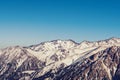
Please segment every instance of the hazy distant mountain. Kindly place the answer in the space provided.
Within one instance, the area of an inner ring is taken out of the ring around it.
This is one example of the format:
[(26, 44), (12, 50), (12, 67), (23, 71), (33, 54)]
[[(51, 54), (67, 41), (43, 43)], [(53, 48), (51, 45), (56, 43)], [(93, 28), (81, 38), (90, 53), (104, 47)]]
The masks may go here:
[(10, 47), (3, 49), (0, 50), (0, 80), (119, 80), (120, 78), (120, 39), (118, 38), (110, 38), (110, 39), (99, 41), (94, 42), (84, 41), (80, 43), (77, 43), (72, 40), (57, 40), (46, 42), (41, 43), (37, 45), (33, 45), (28, 47), (19, 47), (21, 46)]

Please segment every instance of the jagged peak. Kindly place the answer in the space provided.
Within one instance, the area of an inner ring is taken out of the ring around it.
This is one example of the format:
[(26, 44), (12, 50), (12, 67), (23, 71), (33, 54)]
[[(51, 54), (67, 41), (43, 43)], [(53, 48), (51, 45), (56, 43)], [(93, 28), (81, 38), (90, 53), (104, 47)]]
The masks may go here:
[(80, 43), (81, 44), (85, 44), (92, 43), (92, 42), (85, 40)]
[(31, 47), (45, 46), (46, 44), (46, 46), (49, 45), (51, 46), (52, 44), (52, 46), (60, 44), (59, 45), (63, 44), (61, 45), (66, 46), (70, 44), (72, 44), (78, 46), (78, 45), (85, 48), (85, 47), (94, 46), (92, 45), (97, 46), (105, 45), (109, 44), (110, 45), (115, 43), (119, 43), (120, 42), (120, 38), (111, 37), (111, 38), (103, 40), (97, 41), (89, 41), (85, 40), (80, 43), (78, 43), (71, 39), (63, 40), (59, 39), (50, 41), (43, 42), (39, 44), (30, 46)]
[(109, 39), (107, 40), (109, 41), (111, 40), (116, 41), (120, 41), (120, 38), (117, 38), (113, 37)]
[(116, 40), (120, 40), (120, 38), (113, 37), (103, 40), (95, 41), (98, 42), (105, 41)]
[(107, 44), (111, 44), (112, 42), (112, 44), (116, 43), (120, 43), (120, 38), (112, 37), (111, 38), (103, 40), (95, 41), (89, 41), (85, 40), (79, 43), (78, 43), (71, 39), (64, 40), (60, 39), (49, 41), (41, 42), (41, 43), (36, 45), (32, 45), (28, 47), (23, 47), (16, 45), (18, 46), (11, 46), (3, 49), (14, 49), (12, 48), (17, 49), (19, 49), (32, 47), (36, 47), (41, 46), (47, 44), (54, 44), (52, 45), (57, 44), (66, 44), (67, 42), (71, 44), (83, 46), (81, 45), (85, 46), (84, 45), (90, 46), (88, 45), (93, 45), (98, 44), (96, 45), (102, 44), (100, 45), (104, 44), (102, 45)]
[(112, 37), (111, 38), (102, 40), (96, 41), (89, 41), (85, 40), (80, 43), (80, 44), (83, 43), (93, 43), (106, 42), (111, 40), (116, 41), (120, 41), (120, 38)]
[(76, 43), (77, 45), (77, 42), (73, 41), (75, 40), (69, 39), (65, 40), (59, 39), (55, 40), (49, 41), (44, 42), (44, 43), (57, 42), (67, 42)]
[[(1, 53), (0, 55), (4, 54), (5, 58), (5, 61), (7, 58), (8, 62), (15, 60), (18, 60), (19, 64), (22, 65), (23, 65), (23, 62), (25, 62), (30, 59), (33, 58), (35, 59), (35, 61), (32, 62), (31, 65), (35, 62), (36, 62), (36, 59), (37, 59), (43, 62), (45, 66), (37, 76), (39, 76), (43, 75), (52, 69), (54, 69), (53, 71), (61, 68), (61, 65), (63, 65), (63, 67), (70, 66), (68, 65), (76, 64), (78, 62), (82, 63), (81, 62), (86, 59), (93, 61), (100, 60), (96, 58), (102, 57), (101, 58), (99, 59), (103, 58), (104, 55), (108, 54), (106, 53), (102, 56), (101, 55), (104, 50), (108, 51), (110, 50), (105, 50), (111, 48), (111, 46), (104, 47), (102, 46), (98, 47), (99, 45), (110, 44), (112, 44), (108, 42), (114, 41), (115, 43), (117, 39), (117, 41), (118, 42), (119, 41), (119, 39), (117, 38), (112, 38), (108, 39), (99, 41), (89, 42), (91, 41), (86, 41), (84, 40), (83, 42), (76, 44), (76, 42), (71, 39), (65, 40), (59, 40), (61, 39), (51, 41), (43, 42), (37, 45), (33, 45), (33, 47), (23, 47), (17, 46), (7, 47), (6, 50), (0, 52)], [(115, 47), (113, 47), (110, 52), (113, 51), (117, 51), (117, 48)], [(98, 56), (100, 57), (97, 57)], [(29, 63), (28, 64), (29, 66)], [(81, 69), (82, 71), (82, 68)]]
[(60, 39), (56, 39), (58, 40), (54, 40), (42, 42), (39, 44), (35, 45), (31, 45), (30, 47), (43, 45), (48, 44), (52, 43), (51, 44), (57, 43), (55, 44), (57, 44), (69, 42), (73, 44), (80, 44), (71, 39), (64, 40)]
[(118, 39), (116, 40), (120, 39), (120, 38), (115, 37), (112, 37), (108, 39), (113, 39), (111, 40), (116, 39), (114, 40)]

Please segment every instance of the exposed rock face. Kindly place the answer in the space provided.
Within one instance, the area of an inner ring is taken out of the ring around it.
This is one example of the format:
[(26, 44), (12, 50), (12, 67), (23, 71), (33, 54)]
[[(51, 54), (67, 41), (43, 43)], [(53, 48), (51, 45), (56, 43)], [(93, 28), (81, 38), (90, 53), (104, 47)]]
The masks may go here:
[(120, 78), (120, 39), (116, 38), (112, 38), (107, 40), (94, 42), (85, 41), (81, 43), (77, 43), (71, 40), (64, 41), (60, 40), (56, 40), (49, 42), (42, 43), (38, 45), (34, 45), (29, 47), (20, 47), (18, 46), (14, 47), (10, 47), (3, 49), (0, 50), (0, 80), (119, 80)]
[(62, 68), (55, 73), (49, 72), (43, 76), (40, 77), (33, 80), (43, 80), (49, 78), (51, 80), (119, 80), (120, 78), (120, 47), (117, 47), (113, 46), (115, 47), (111, 47), (103, 51), (97, 53), (83, 60), (70, 65), (71, 66), (68, 66), (64, 68)]
[(93, 55), (88, 58), (87, 58), (80, 62), (78, 62), (67, 67), (57, 72), (55, 77), (54, 80), (61, 80), (59, 79), (65, 80), (69, 80), (67, 79), (72, 80), (119, 80), (120, 78), (119, 79), (120, 75), (120, 71), (119, 73), (120, 69), (119, 70), (120, 66), (120, 47), (113, 47), (109, 48), (105, 50)]
[(42, 62), (35, 57), (29, 54), (28, 54), (27, 50), (26, 50), (22, 48), (17, 46), (18, 47), (13, 47), (7, 48), (1, 51), (3, 52), (0, 56), (0, 80), (17, 80), (21, 78), (21, 80), (23, 76), (24, 77), (32, 78), (31, 75), (31, 74), (36, 72), (37, 69), (38, 71), (41, 70), (42, 66), (43, 68), (45, 64), (43, 63), (45, 62)]

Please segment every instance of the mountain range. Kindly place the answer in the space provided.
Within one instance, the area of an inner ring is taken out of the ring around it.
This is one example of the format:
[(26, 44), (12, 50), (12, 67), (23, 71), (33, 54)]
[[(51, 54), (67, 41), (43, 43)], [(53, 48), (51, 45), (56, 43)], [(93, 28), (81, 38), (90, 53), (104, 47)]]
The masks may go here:
[(109, 39), (92, 42), (88, 41), (84, 41), (80, 43), (78, 43), (72, 40), (55, 40), (41, 43), (36, 45), (32, 45), (27, 47), (16, 46), (4, 48), (5, 49), (0, 49), (0, 80), (120, 80), (120, 38), (111, 38)]

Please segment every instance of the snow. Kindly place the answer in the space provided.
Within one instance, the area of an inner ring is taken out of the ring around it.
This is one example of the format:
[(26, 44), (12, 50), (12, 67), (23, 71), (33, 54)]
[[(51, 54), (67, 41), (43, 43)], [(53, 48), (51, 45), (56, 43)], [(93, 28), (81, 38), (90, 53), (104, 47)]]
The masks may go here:
[(117, 67), (113, 67), (114, 72), (114, 76), (117, 69)]
[(18, 63), (16, 67), (19, 68), (22, 64), (27, 58), (26, 56), (22, 56), (22, 58), (18, 59), (17, 58), (17, 63)]
[(32, 70), (26, 70), (28, 71), (24, 71), (21, 73), (26, 73), (31, 74), (36, 71)]
[[(74, 43), (76, 42), (65, 40), (67, 41), (63, 40), (57, 40), (49, 42), (47, 42), (41, 45), (41, 44), (36, 47), (34, 51), (32, 48), (28, 48), (27, 51), (38, 58), (39, 60), (47, 62), (46, 63), (46, 65), (50, 65), (46, 67), (45, 70), (47, 70), (53, 68), (53, 69), (57, 67), (61, 64), (64, 63), (68, 66), (69, 65), (73, 63), (74, 62), (80, 61), (81, 59), (86, 58), (100, 51), (104, 50), (109, 47), (116, 45), (116, 46), (120, 46), (120, 39), (112, 38), (111, 39), (100, 41), (95, 42), (83, 41), (82, 43), (78, 44)], [(49, 58), (53, 55), (56, 54), (58, 56), (58, 60), (61, 56), (66, 58), (63, 59), (58, 61), (54, 61)], [(62, 52), (61, 53), (61, 49), (67, 50), (65, 51), (67, 52)], [(63, 53), (64, 53), (68, 56), (63, 55)], [(70, 52), (68, 53), (67, 53), (68, 50)], [(42, 51), (39, 49), (43, 49)], [(62, 47), (59, 47), (60, 46)], [(54, 68), (53, 67), (54, 65)]]
[[(52, 69), (56, 70), (60, 65), (64, 63), (66, 67), (67, 66), (68, 66), (76, 62), (81, 60), (82, 59), (87, 58), (92, 55), (95, 54), (100, 51), (104, 50), (109, 47), (114, 46), (120, 46), (120, 39), (118, 38), (112, 38), (110, 39), (99, 41), (94, 42), (84, 41), (80, 43), (77, 43), (71, 40), (56, 40), (42, 43), (38, 45), (34, 45), (30, 47), (24, 48), (18, 46), (16, 47), (9, 47), (5, 49), (1, 50), (0, 51), (0, 55), (4, 54), (7, 58), (6, 60), (7, 62), (8, 63), (14, 59), (16, 59), (18, 64), (17, 67), (18, 68), (28, 57), (28, 55), (31, 56), (35, 57), (41, 61), (46, 62), (46, 67), (44, 67), (42, 71), (38, 74), (41, 75), (42, 75), (51, 69)], [(51, 55), (52, 57), (53, 55), (57, 55), (58, 61), (55, 61), (51, 59)], [(103, 67), (104, 67), (108, 74), (109, 76), (110, 74), (110, 72), (104, 64), (103, 63)], [(27, 54), (20, 55), (23, 53), (22, 50), (26, 50), (27, 52)], [(29, 73), (31, 71), (24, 71)], [(63, 57), (62, 59), (60, 58)], [(116, 69), (115, 67), (114, 69)]]
[(111, 73), (110, 74), (110, 69), (108, 68), (107, 67), (102, 61), (102, 65), (105, 70), (106, 71), (108, 75), (110, 80), (112, 80)]

